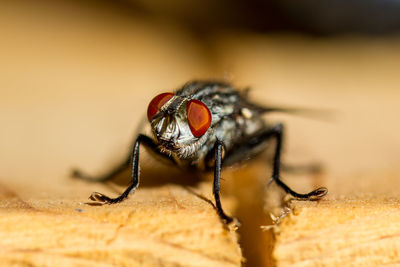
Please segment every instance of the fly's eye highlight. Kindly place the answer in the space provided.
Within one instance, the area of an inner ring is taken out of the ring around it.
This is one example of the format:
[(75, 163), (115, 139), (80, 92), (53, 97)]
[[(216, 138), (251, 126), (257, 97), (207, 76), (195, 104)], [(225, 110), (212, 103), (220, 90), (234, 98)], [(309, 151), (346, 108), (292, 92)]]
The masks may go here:
[(162, 106), (175, 95), (172, 93), (162, 93), (153, 98), (149, 104), (147, 112), (147, 116), (150, 123), (151, 122), (153, 117), (157, 114)]
[(186, 110), (187, 108), (187, 117), (190, 129), (193, 135), (198, 138), (202, 136), (208, 129), (211, 123), (211, 114), (209, 110), (205, 104), (198, 100), (190, 100), (187, 105)]

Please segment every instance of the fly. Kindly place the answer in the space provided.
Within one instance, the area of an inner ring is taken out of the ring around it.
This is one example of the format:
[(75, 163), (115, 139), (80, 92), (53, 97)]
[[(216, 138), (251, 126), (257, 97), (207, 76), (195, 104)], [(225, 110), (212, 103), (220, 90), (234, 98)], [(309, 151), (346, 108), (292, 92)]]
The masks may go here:
[(121, 195), (115, 198), (111, 198), (101, 193), (95, 192), (91, 194), (90, 198), (94, 203), (105, 204), (115, 204), (124, 200), (135, 191), (139, 183), (139, 147), (143, 145), (181, 167), (193, 167), (205, 171), (214, 171), (213, 192), (217, 212), (222, 221), (228, 224), (235, 220), (224, 212), (220, 199), (220, 184), (222, 165), (231, 165), (260, 153), (271, 140), (276, 140), (275, 152), (273, 159), (273, 168), (271, 181), (275, 181), (285, 192), (298, 199), (313, 200), (322, 198), (329, 191), (324, 186), (305, 194), (299, 193), (293, 190), (280, 179), (282, 140), (284, 128), (282, 124), (271, 125), (266, 123), (262, 117), (263, 114), (274, 111), (287, 111), (283, 109), (264, 107), (249, 101), (246, 91), (239, 91), (227, 83), (210, 81), (193, 81), (186, 84), (174, 93), (162, 93), (153, 98), (149, 104), (147, 112), (147, 117), (150, 124), (153, 136), (139, 134), (133, 146), (132, 155), (117, 166), (104, 176), (95, 178), (76, 170), (74, 176), (88, 180), (105, 181), (114, 177), (131, 165), (131, 183)]

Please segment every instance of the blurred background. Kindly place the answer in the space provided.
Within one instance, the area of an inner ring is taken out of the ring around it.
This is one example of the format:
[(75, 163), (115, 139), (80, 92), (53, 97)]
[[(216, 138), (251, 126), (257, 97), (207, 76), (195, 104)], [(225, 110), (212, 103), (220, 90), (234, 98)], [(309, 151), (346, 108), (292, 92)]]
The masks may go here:
[[(365, 1), (269, 0), (233, 1), (222, 0), (184, 1), (133, 0), (105, 1), (39, 1), (3, 0), (0, 4), (0, 181), (2, 185), (29, 187), (32, 195), (45, 197), (53, 193), (45, 191), (49, 184), (57, 184), (61, 190), (75, 191), (69, 185), (68, 173), (72, 166), (78, 166), (94, 173), (101, 173), (126, 154), (136, 128), (145, 113), (148, 103), (156, 93), (174, 90), (191, 79), (226, 79), (239, 88), (252, 87), (251, 96), (259, 102), (268, 104), (333, 110), (333, 118), (314, 119), (284, 115), (270, 116), (270, 122), (284, 121), (286, 126), (285, 159), (291, 163), (322, 162), (326, 173), (318, 184), (328, 185), (333, 195), (349, 192), (376, 183), (384, 176), (397, 177), (400, 147), (399, 126), (398, 122), (400, 93), (399, 71), (400, 67), (400, 1)], [(254, 215), (252, 225), (242, 227), (241, 240), (248, 266), (268, 265), (265, 243), (258, 241), (259, 226), (267, 219)], [(262, 189), (259, 199), (244, 201), (241, 210), (252, 210), (243, 205), (257, 205), (262, 208)], [(239, 187), (245, 191), (248, 182), (239, 183)], [(300, 189), (304, 180), (296, 180)]]

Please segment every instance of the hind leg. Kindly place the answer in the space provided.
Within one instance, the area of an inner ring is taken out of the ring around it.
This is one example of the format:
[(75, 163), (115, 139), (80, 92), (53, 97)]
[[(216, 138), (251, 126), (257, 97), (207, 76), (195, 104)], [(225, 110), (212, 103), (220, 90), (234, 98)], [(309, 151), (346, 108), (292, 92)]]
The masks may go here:
[(91, 176), (85, 173), (78, 169), (73, 169), (72, 172), (72, 176), (86, 181), (93, 182), (105, 182), (112, 179), (117, 176), (121, 173), (128, 169), (130, 163), (131, 157), (131, 155), (128, 155), (126, 159), (113, 168), (107, 173), (103, 175), (99, 176)]

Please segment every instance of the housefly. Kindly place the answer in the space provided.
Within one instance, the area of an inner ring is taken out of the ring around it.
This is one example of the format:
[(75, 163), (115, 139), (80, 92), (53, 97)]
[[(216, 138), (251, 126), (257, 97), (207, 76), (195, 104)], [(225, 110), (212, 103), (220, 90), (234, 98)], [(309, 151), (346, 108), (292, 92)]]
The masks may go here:
[(114, 177), (131, 165), (131, 183), (121, 195), (115, 198), (111, 198), (101, 193), (95, 192), (89, 197), (94, 203), (105, 204), (111, 204), (118, 203), (126, 199), (139, 185), (139, 149), (142, 144), (180, 167), (193, 167), (205, 171), (214, 171), (213, 192), (216, 210), (223, 222), (230, 223), (234, 220), (224, 212), (220, 199), (220, 184), (222, 164), (230, 165), (251, 157), (261, 152), (271, 140), (275, 140), (275, 150), (273, 160), (272, 180), (287, 193), (298, 199), (314, 200), (322, 197), (327, 194), (327, 189), (322, 187), (305, 194), (298, 193), (285, 184), (280, 178), (283, 125), (279, 124), (272, 125), (265, 122), (261, 115), (269, 112), (286, 110), (284, 109), (265, 107), (249, 101), (247, 91), (239, 91), (226, 82), (202, 81), (193, 81), (186, 84), (174, 93), (170, 92), (160, 94), (154, 97), (148, 105), (147, 116), (152, 132), (152, 137), (140, 133), (134, 142), (132, 155), (104, 176), (95, 178), (76, 170), (74, 176), (88, 180), (105, 181)]

